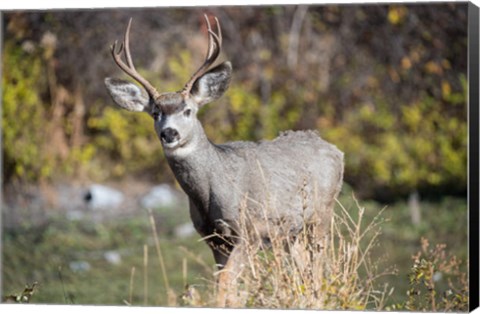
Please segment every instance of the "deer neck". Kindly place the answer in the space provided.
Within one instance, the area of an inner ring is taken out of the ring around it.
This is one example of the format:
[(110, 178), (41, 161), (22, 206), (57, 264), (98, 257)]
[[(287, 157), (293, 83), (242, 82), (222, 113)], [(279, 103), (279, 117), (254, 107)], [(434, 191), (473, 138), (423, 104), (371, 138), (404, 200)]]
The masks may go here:
[(183, 151), (171, 153), (166, 153), (166, 157), (170, 167), (179, 183), (188, 196), (196, 200), (204, 202), (209, 199), (211, 179), (218, 175), (218, 165), (220, 161), (218, 153), (215, 146), (207, 137), (202, 127), (199, 124), (199, 128), (195, 133), (189, 145)]

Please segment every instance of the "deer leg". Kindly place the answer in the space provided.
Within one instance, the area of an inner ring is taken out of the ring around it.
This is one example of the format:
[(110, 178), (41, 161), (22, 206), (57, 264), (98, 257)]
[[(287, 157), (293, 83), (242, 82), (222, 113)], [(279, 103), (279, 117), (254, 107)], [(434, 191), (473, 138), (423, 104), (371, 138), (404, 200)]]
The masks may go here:
[(224, 265), (223, 269), (219, 270), (217, 279), (218, 283), (217, 306), (220, 307), (236, 307), (240, 306), (237, 295), (236, 284), (237, 284), (236, 280), (241, 270), (241, 265), (243, 261), (244, 253), (244, 248), (240, 245), (238, 245), (233, 248), (227, 261)]
[(289, 249), (289, 252), (292, 257), (297, 270), (301, 275), (302, 277), (304, 276), (306, 271), (308, 271), (308, 267), (310, 264), (310, 258), (308, 249), (305, 247), (305, 243), (298, 238), (294, 240), (294, 242)]
[(226, 250), (221, 249), (215, 246), (215, 244), (210, 245), (210, 246), (212, 250), (215, 262), (218, 269), (218, 270), (222, 270), (226, 265), (229, 258), (230, 252)]

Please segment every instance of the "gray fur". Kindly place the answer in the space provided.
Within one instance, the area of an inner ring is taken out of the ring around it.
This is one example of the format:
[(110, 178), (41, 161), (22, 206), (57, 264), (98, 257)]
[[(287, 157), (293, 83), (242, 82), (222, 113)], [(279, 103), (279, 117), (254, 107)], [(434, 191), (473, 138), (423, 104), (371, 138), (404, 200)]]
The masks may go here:
[[(161, 94), (152, 105), (146, 102), (136, 86), (130, 83), (107, 79), (107, 86), (114, 101), (125, 109), (136, 111), (147, 111), (154, 119), (155, 129), (164, 149), (167, 160), (176, 178), (189, 198), (191, 218), (196, 229), (201, 235), (207, 237), (207, 242), (212, 249), (217, 264), (222, 268), (236, 245), (240, 208), (245, 207), (252, 219), (253, 227), (261, 232), (262, 237), (267, 238), (265, 214), (270, 221), (288, 221), (290, 226), (288, 231), (294, 235), (301, 230), (305, 220), (317, 219), (327, 226), (334, 204), (335, 198), (341, 189), (343, 174), (343, 154), (333, 145), (320, 138), (315, 131), (286, 131), (273, 141), (249, 142), (233, 142), (217, 145), (209, 141), (197, 117), (198, 110), (202, 105), (220, 97), (228, 87), (231, 74), (231, 64), (226, 62), (209, 71), (197, 80), (190, 94), (186, 95), (182, 92)], [(163, 136), (166, 129), (179, 133), (177, 137)]]
[(229, 85), (232, 71), (231, 63), (227, 61), (221, 64), (207, 73), (200, 79), (196, 81), (193, 87), (191, 92), (195, 99), (199, 107), (211, 102), (219, 97), (224, 94), (227, 89)]
[[(294, 235), (300, 231), (305, 220), (316, 218), (322, 220), (323, 225), (328, 225), (335, 199), (341, 188), (343, 173), (343, 154), (334, 146), (323, 140), (313, 131), (296, 132), (288, 131), (272, 141), (252, 142), (233, 142), (219, 145), (198, 143), (205, 146), (193, 154), (182, 157), (166, 157), (178, 181), (191, 200), (191, 216), (196, 230), (204, 237), (216, 232), (225, 236), (237, 234), (236, 230), (240, 206), (246, 203), (249, 216), (257, 218), (252, 227), (260, 231), (262, 237), (267, 237), (265, 228), (264, 211), (269, 219), (281, 221), (287, 219), (291, 224), (290, 231)], [(209, 241), (216, 241), (219, 239), (210, 238)], [(233, 237), (230, 241), (235, 242)]]
[(144, 96), (141, 89), (136, 85), (124, 80), (117, 79), (111, 78), (106, 78), (105, 83), (110, 94), (115, 103), (124, 109), (135, 112), (142, 111), (148, 109), (149, 101), (148, 97)]

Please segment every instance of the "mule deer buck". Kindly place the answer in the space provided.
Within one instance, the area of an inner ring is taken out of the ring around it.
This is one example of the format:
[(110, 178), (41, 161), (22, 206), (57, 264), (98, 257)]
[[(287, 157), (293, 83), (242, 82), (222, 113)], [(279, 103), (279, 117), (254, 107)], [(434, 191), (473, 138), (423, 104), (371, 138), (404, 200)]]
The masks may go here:
[(250, 142), (231, 142), (223, 144), (215, 144), (208, 140), (196, 113), (205, 105), (221, 97), (228, 88), (232, 72), (231, 63), (227, 61), (212, 67), (220, 53), (222, 41), (220, 25), (216, 18), (216, 33), (212, 29), (208, 18), (205, 14), (208, 30), (208, 48), (204, 62), (180, 91), (160, 93), (143, 77), (135, 70), (129, 47), (130, 19), (125, 34), (124, 41), (119, 47), (116, 41), (111, 48), (112, 55), (117, 65), (127, 74), (141, 85), (148, 95), (144, 94), (137, 85), (120, 79), (106, 78), (105, 83), (110, 94), (116, 104), (129, 111), (149, 113), (154, 121), (154, 127), (162, 146), (169, 165), (179, 183), (189, 198), (190, 215), (196, 230), (205, 240), (211, 249), (220, 272), (219, 279), (218, 305), (223, 306), (229, 297), (228, 287), (239, 270), (245, 251), (239, 240), (242, 236), (237, 229), (241, 207), (253, 218), (251, 228), (257, 230), (268, 243), (268, 235), (265, 221), (288, 221), (288, 232), (294, 236), (303, 228), (306, 220), (320, 220), (328, 226), (335, 200), (341, 188), (343, 173), (343, 153), (334, 146), (323, 140), (313, 131), (287, 131), (272, 141)]

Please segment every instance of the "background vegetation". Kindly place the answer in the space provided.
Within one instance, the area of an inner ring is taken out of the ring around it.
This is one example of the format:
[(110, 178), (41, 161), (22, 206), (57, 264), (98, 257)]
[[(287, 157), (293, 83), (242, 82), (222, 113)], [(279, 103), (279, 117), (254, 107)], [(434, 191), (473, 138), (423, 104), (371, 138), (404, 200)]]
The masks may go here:
[[(408, 274), (412, 256), (421, 248), (421, 236), (444, 243), (461, 258), (466, 259), (467, 119), (467, 5), (462, 3), (443, 4), (338, 6), (218, 7), (182, 9), (10, 12), (4, 15), (3, 75), (2, 80), (3, 190), (13, 186), (19, 192), (27, 186), (53, 185), (58, 182), (116, 182), (129, 178), (151, 182), (174, 182), (148, 116), (129, 113), (115, 108), (104, 87), (103, 78), (122, 75), (110, 57), (109, 46), (116, 39), (121, 39), (129, 17), (133, 17), (131, 43), (135, 65), (162, 91), (179, 90), (204, 57), (206, 39), (203, 13), (216, 15), (222, 23), (224, 43), (221, 59), (233, 61), (234, 77), (230, 88), (223, 98), (202, 110), (200, 118), (212, 142), (270, 139), (285, 129), (314, 129), (346, 153), (344, 202), (348, 202), (353, 191), (374, 213), (388, 203), (386, 214), (391, 221), (385, 225), (376, 255), (386, 248), (399, 248), (388, 252), (387, 264), (395, 264), (399, 270), (399, 285), (392, 302), (404, 302), (409, 287)], [(113, 221), (110, 225), (91, 222), (67, 223), (57, 217), (40, 227), (34, 223), (24, 224), (22, 231), (8, 229), (4, 236), (3, 263), (4, 290), (8, 293), (35, 279), (45, 287), (36, 302), (121, 303), (125, 298), (132, 265), (141, 264), (143, 252), (132, 253), (133, 259), (112, 273), (102, 271), (106, 266), (98, 262), (92, 275), (70, 275), (58, 268), (73, 255), (128, 243), (140, 251), (148, 236), (148, 219), (134, 219), (129, 222)], [(178, 266), (178, 240), (162, 233), (171, 266)], [(52, 256), (47, 269), (38, 269), (36, 254)], [(189, 239), (181, 243), (193, 250), (199, 247), (207, 255), (206, 247)], [(91, 280), (101, 273), (106, 277), (95, 282), (99, 290), (92, 290)], [(421, 207), (422, 219), (413, 218), (417, 209)], [(151, 304), (166, 304), (160, 297)], [(153, 276), (149, 283), (155, 287)]]

